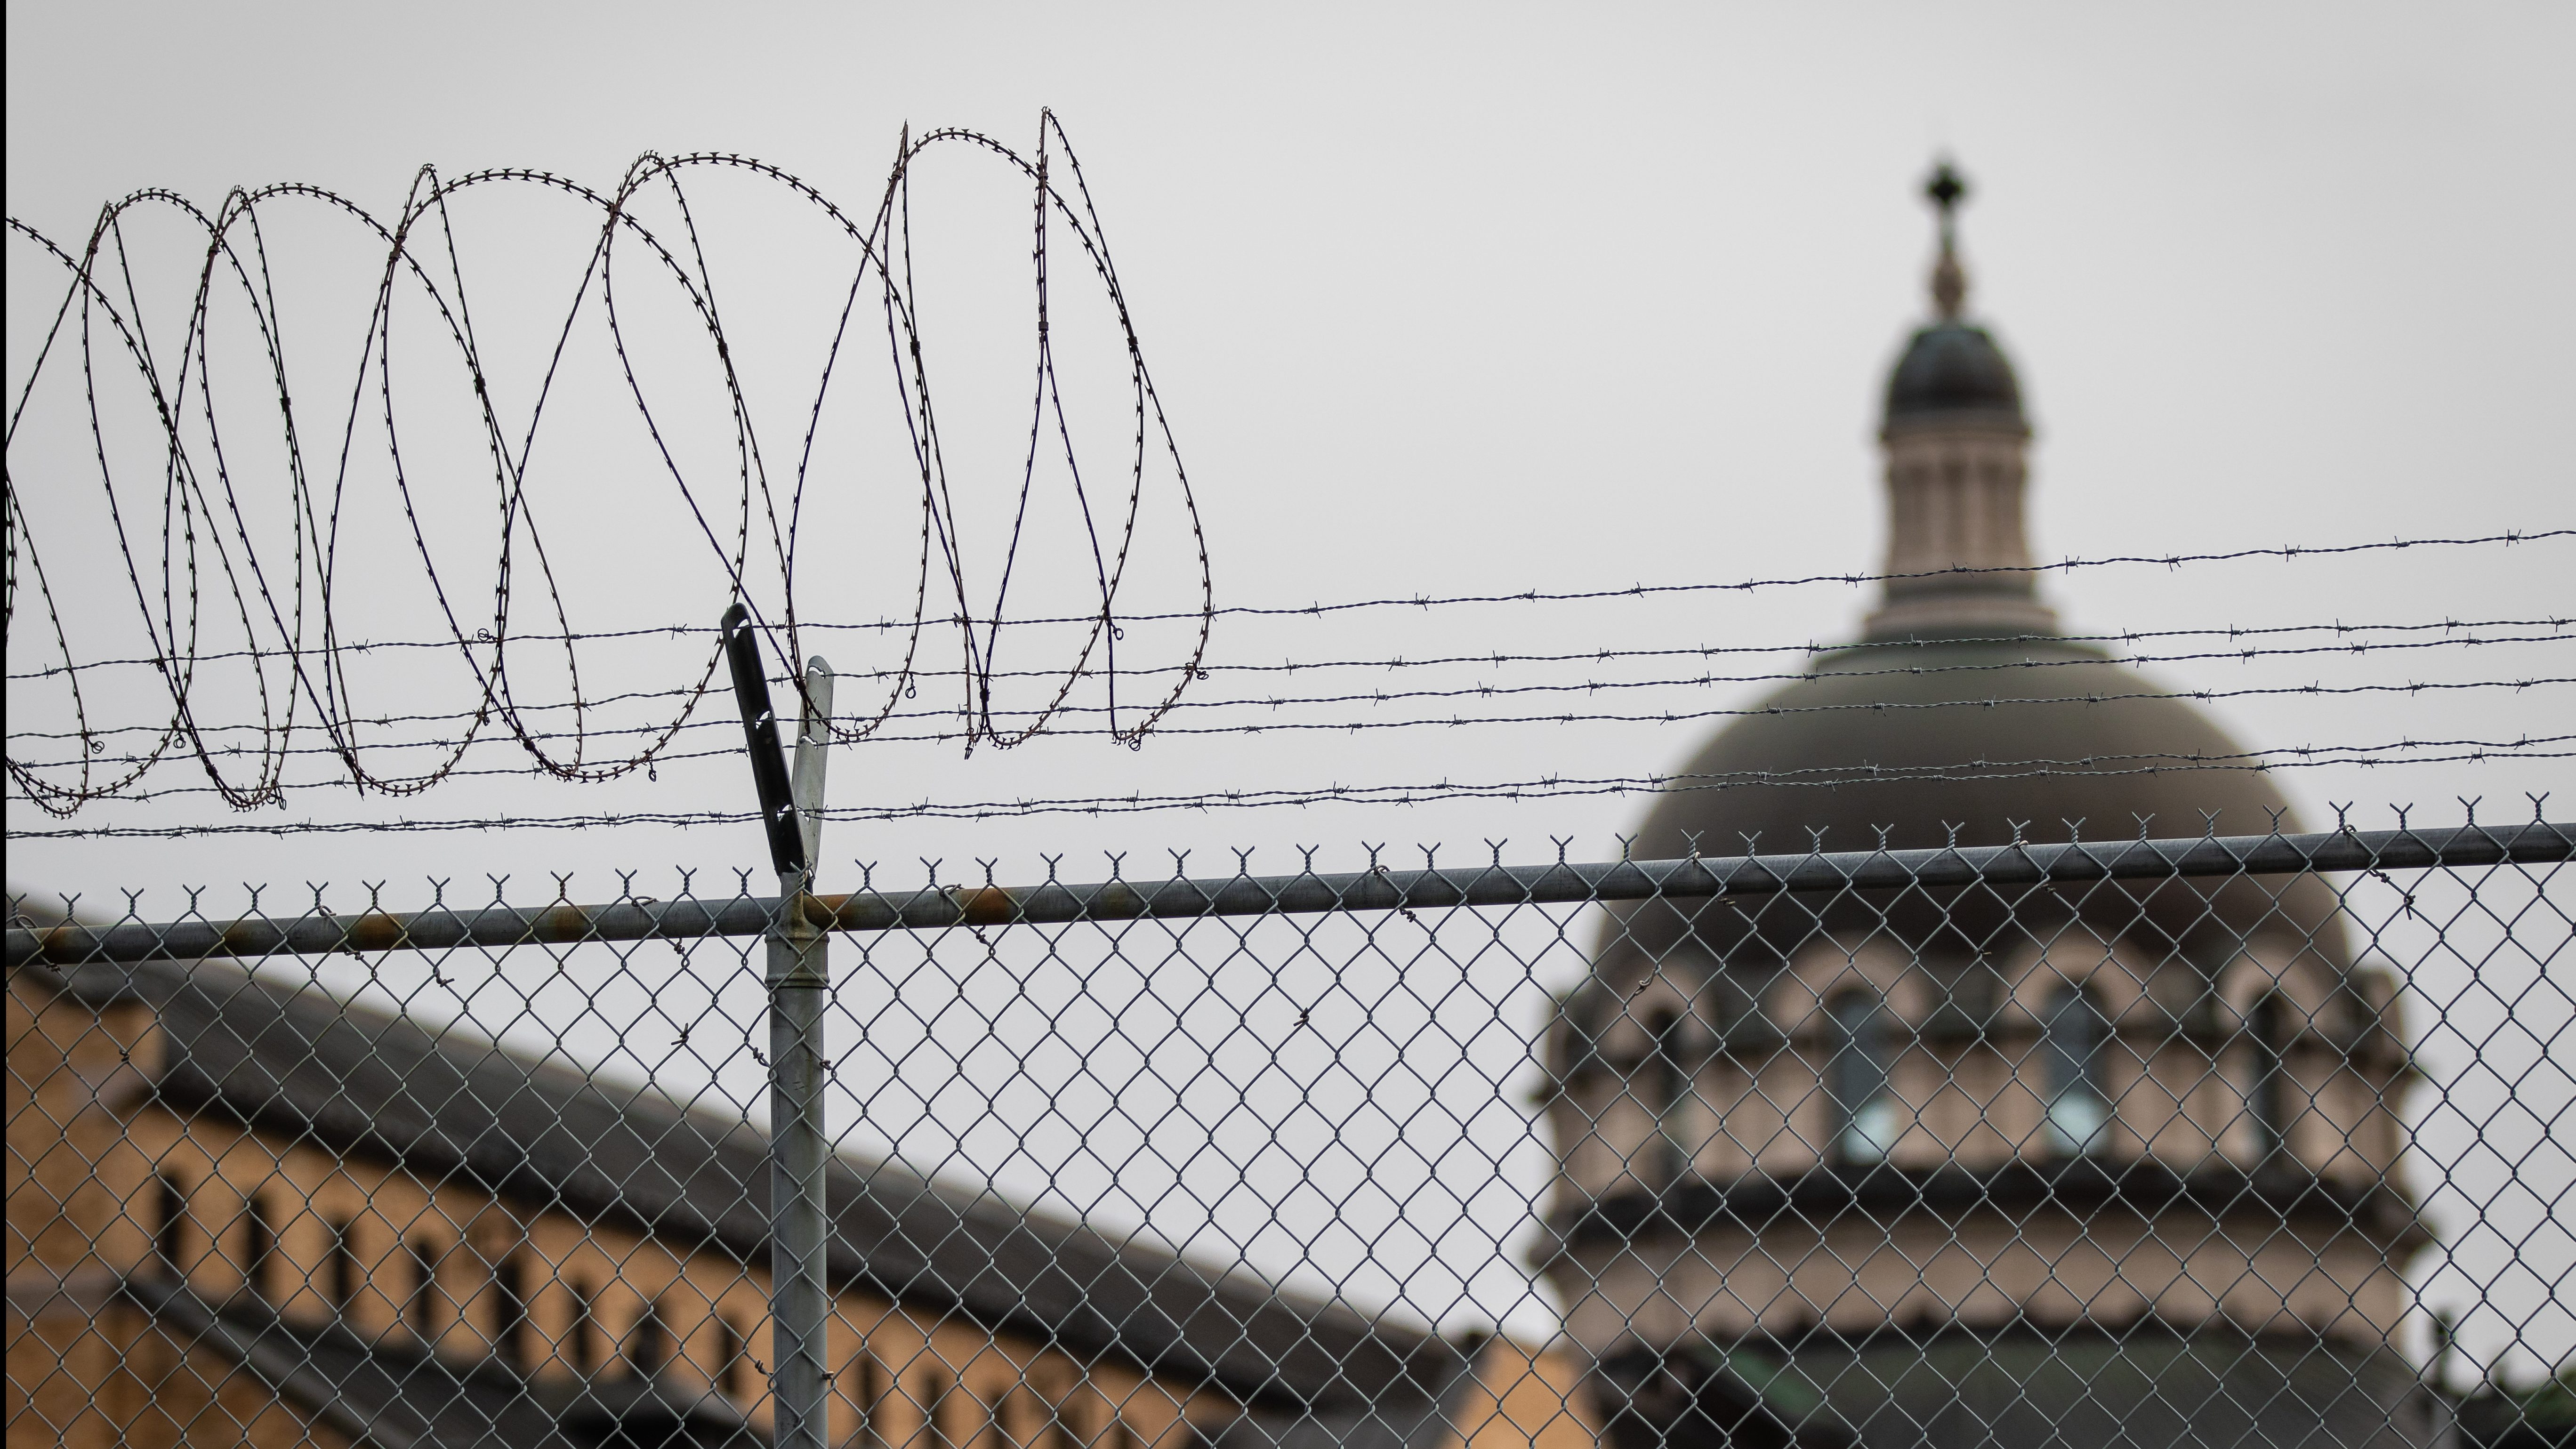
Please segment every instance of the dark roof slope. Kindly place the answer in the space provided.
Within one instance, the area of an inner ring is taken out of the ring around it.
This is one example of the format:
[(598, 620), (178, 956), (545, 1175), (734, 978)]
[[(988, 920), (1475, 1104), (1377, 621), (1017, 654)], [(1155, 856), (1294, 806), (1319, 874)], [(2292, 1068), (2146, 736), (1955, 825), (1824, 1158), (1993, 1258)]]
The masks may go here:
[[(53, 979), (88, 1002), (141, 999), (157, 1009), (170, 1046), (153, 1087), (174, 1108), (211, 1111), (340, 1152), (391, 1160), (420, 1175), (469, 1179), (526, 1206), (628, 1223), (675, 1243), (707, 1245), (745, 1262), (765, 1261), (770, 1241), (767, 1139), (743, 1121), (682, 1109), (651, 1091), (615, 1088), (468, 1036), (256, 980), (231, 965), (200, 962), (76, 968)], [(1455, 1355), (1436, 1335), (1373, 1321), (1344, 1306), (1297, 1299), (1246, 1275), (1214, 1274), (1157, 1245), (1114, 1240), (1093, 1229), (938, 1185), (890, 1165), (840, 1157), (828, 1178), (831, 1277), (933, 1312), (957, 1311), (990, 1329), (1016, 1331), (1082, 1357), (1106, 1357), (1282, 1407), (1350, 1405), (1409, 1390)]]

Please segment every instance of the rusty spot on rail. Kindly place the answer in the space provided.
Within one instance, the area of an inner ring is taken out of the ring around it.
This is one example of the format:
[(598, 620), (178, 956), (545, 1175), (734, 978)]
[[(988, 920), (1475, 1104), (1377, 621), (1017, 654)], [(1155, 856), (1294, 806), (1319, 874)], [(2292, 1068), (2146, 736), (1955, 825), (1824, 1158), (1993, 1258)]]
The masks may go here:
[(593, 929), (589, 912), (581, 907), (569, 904), (559, 904), (544, 911), (536, 918), (531, 934), (537, 939), (549, 941), (578, 941), (588, 937)]
[(1019, 902), (1015, 892), (1006, 888), (989, 886), (970, 891), (955, 890), (951, 892), (960, 912), (961, 923), (971, 925), (990, 925), (1009, 924), (1019, 917)]
[(405, 942), (407, 931), (395, 917), (381, 912), (371, 912), (352, 919), (345, 932), (346, 944), (351, 951), (384, 951), (396, 949)]

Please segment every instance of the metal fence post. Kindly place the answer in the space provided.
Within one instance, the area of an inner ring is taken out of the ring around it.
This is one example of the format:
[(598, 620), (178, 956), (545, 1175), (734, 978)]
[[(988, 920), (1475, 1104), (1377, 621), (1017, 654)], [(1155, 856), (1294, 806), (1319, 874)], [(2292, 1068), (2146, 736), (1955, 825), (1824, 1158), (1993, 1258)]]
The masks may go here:
[(766, 983), (770, 1010), (773, 1384), (774, 1443), (781, 1449), (824, 1449), (828, 1441), (826, 1340), (829, 1297), (826, 1284), (824, 1170), (828, 1152), (822, 1101), (822, 1019), (829, 986), (826, 931), (803, 909), (819, 839), (832, 675), (819, 656), (808, 664), (792, 780), (789, 774), (747, 610), (738, 603), (725, 615), (724, 636), (779, 886), (779, 909), (767, 933)]

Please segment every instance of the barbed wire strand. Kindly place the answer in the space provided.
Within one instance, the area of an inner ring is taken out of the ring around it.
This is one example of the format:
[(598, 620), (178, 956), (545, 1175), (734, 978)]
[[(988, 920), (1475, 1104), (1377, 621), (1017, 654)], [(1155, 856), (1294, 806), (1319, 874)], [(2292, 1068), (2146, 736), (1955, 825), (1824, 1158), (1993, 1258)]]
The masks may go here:
[[(2211, 755), (2107, 755), (2065, 760), (1974, 761), (1922, 766), (1828, 766), (1796, 770), (1597, 777), (1551, 776), (1496, 782), (1451, 782), (1219, 791), (1166, 795), (1130, 794), (1001, 802), (926, 802), (905, 806), (826, 807), (824, 819), (845, 822), (1011, 819), (1043, 814), (1115, 814), (1353, 803), (1419, 805), (1459, 799), (1523, 799), (1778, 786), (1830, 789), (1911, 781), (1993, 781), (2025, 778), (2142, 776), (2192, 772), (2251, 773), (2330, 766), (2376, 766), (2576, 758), (2576, 749), (2546, 747), (2576, 745), (2576, 735), (2562, 734), (2503, 740), (2401, 740), (2372, 745), (2303, 745)], [(758, 819), (756, 812), (711, 810), (383, 821), (281, 821), (270, 823), (52, 827), (12, 833), (30, 839), (183, 839), (209, 836), (585, 829), (633, 825), (678, 826), (738, 824)]]
[[(1824, 673), (1784, 671), (1504, 685), (1478, 684), (1444, 689), (1404, 689), (1333, 695), (1275, 696), (1181, 701), (1174, 711), (1305, 706), (1359, 703), (1382, 705), (1410, 700), (1661, 689), (1899, 676), (1934, 676), (1968, 673), (2007, 674), (2111, 663), (2130, 667), (2215, 660), (2241, 664), (2262, 659), (2512, 645), (2576, 643), (2576, 634), (2466, 636), (2384, 643), (2236, 649), (2106, 657), (2091, 654), (1942, 665), (1907, 664), (1875, 669), (1840, 667)], [(26, 741), (82, 741), (94, 754), (117, 736), (157, 732), (158, 726), (134, 725), (75, 731), (18, 731), (13, 738)], [(615, 703), (690, 697), (687, 689), (626, 692), (585, 701), (523, 707), (522, 714), (593, 710)], [(463, 725), (472, 715), (385, 715), (366, 722), (381, 729), (397, 724)], [(953, 709), (893, 711), (872, 722), (956, 718)], [(609, 736), (666, 730), (661, 725), (587, 727), (578, 730)], [(446, 739), (435, 737), (405, 743), (387, 742), (371, 746), (378, 751), (442, 747)], [(199, 723), (200, 734), (266, 731), (266, 723), (214, 726)], [(1114, 707), (1057, 704), (1042, 714), (1114, 713)], [(677, 731), (731, 727), (732, 721), (710, 719), (684, 722)], [(287, 746), (283, 754), (337, 753), (330, 746)], [(1551, 657), (1568, 662), (1598, 662), (1600, 655), (1582, 654)], [(539, 738), (574, 738), (576, 731), (535, 731)], [(21, 762), (29, 768), (62, 767), (67, 760)], [(895, 742), (924, 737), (871, 735), (873, 742)], [(1481, 656), (1443, 660), (1444, 664), (1487, 663)], [(1688, 651), (1637, 651), (1629, 657), (1650, 657)], [(2019, 702), (2065, 702), (2065, 697), (2041, 697)], [(1000, 717), (1040, 711), (991, 710)], [(2543, 680), (2489, 681), (2527, 686)], [(1415, 667), (1413, 662), (1394, 661), (1387, 668)], [(1334, 666), (1287, 666), (1292, 670)]]
[[(1769, 704), (1752, 707), (1617, 713), (1499, 714), (1376, 720), (1271, 721), (1255, 724), (1164, 725), (1161, 732), (1168, 736), (1352, 733), (1407, 729), (1507, 725), (1659, 724), (1764, 716), (1911, 713), (1964, 709), (1984, 711), (2025, 706), (2101, 705), (2147, 701), (2213, 702), (2218, 700), (2286, 696), (2331, 697), (2462, 692), (2493, 689), (2519, 691), (2576, 683), (2576, 676), (2459, 681), (2416, 681), (2329, 686), (2322, 684), (2038, 696), (2003, 696), (1927, 701), (1877, 701), (1806, 705)], [(125, 792), (120, 798), (135, 801), (215, 793), (213, 786), (174, 786)], [(655, 764), (728, 756), (735, 748), (727, 742), (700, 750), (659, 750)], [(966, 729), (873, 736), (876, 742), (951, 742), (967, 738)], [(525, 773), (511, 768), (468, 770), (452, 760), (443, 767), (446, 778)], [(1053, 736), (1117, 736), (1114, 724), (1097, 728), (1052, 730)], [(355, 780), (321, 778), (298, 788), (358, 788)], [(280, 751), (281, 755), (333, 753), (322, 746)], [(102, 754), (90, 757), (113, 763), (122, 757)], [(67, 765), (80, 762), (73, 756), (52, 764)], [(440, 741), (416, 748), (442, 748)]]
[[(1203, 677), (1232, 673), (1292, 673), (1339, 669), (1407, 669), (1467, 664), (1503, 666), (1520, 664), (1762, 654), (1833, 655), (1864, 648), (1881, 652), (1999, 644), (2068, 646), (2129, 645), (2153, 639), (2212, 638), (2242, 639), (2304, 633), (2332, 633), (2340, 638), (2381, 632), (2406, 633), (2488, 628), (2545, 628), (2561, 632), (2576, 624), (2576, 617), (2546, 616), (2381, 623), (2334, 622), (2262, 626), (2232, 625), (2083, 634), (2031, 633), (1819, 643), (1812, 638), (1792, 643), (1595, 648), (1551, 653), (1514, 654), (1501, 651), (1407, 657), (1287, 660), (1274, 664), (1203, 661), (1199, 664), (1132, 667), (1120, 672), (1142, 677), (1194, 668)], [(561, 635), (520, 633), (516, 640), (543, 643), (683, 638), (705, 632), (703, 626), (670, 626)], [(154, 657), (125, 657), (6, 673), (8, 681), (35, 681), (112, 668), (166, 668), (172, 661)], [(911, 678), (1056, 678), (1061, 670), (986, 670), (919, 668)], [(340, 648), (352, 652), (453, 648), (450, 641), (343, 642)], [(2310, 652), (2362, 652), (2394, 646), (2365, 643), (2314, 646)], [(199, 653), (198, 661), (265, 657), (262, 650)], [(679, 697), (688, 691), (676, 689), (630, 692), (621, 698)], [(854, 671), (846, 677), (893, 678), (898, 670)], [(2154, 662), (2156, 656), (2121, 655), (2120, 662)], [(807, 630), (868, 626), (846, 626), (807, 621)], [(2230, 657), (2226, 652), (2169, 658)], [(524, 706), (533, 709), (572, 707), (567, 704)]]

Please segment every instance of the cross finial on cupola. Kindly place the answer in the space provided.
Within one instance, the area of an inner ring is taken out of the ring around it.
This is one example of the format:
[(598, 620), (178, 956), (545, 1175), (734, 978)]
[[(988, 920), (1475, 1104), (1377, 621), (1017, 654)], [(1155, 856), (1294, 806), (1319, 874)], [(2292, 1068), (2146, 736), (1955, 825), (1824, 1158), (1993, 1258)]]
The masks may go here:
[(1931, 291), (1938, 315), (1945, 320), (1957, 318), (1961, 313), (1966, 292), (1966, 278), (1955, 251), (1955, 212), (1970, 192), (1967, 183), (1946, 158), (1939, 161), (1925, 185), (1924, 194), (1934, 205), (1938, 215), (1940, 253), (1931, 278)]

